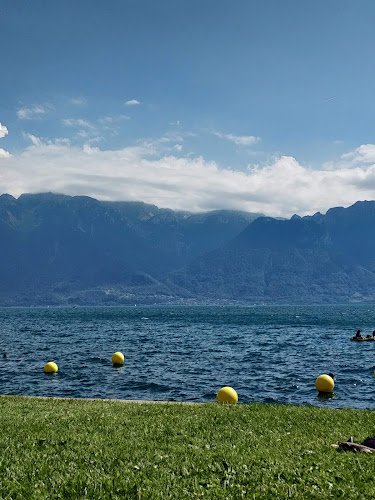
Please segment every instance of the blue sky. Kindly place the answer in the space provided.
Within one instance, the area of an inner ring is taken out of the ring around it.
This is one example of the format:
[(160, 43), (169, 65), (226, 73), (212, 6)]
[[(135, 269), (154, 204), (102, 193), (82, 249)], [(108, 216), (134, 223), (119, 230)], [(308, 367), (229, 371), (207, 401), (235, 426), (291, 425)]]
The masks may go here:
[(285, 216), (326, 211), (330, 206), (349, 205), (359, 199), (375, 199), (375, 65), (375, 3), (371, 0), (318, 0), (314, 2), (303, 0), (241, 0), (232, 2), (219, 0), (163, 0), (51, 1), (3, 0), (0, 6), (0, 45), (2, 49), (0, 80), (0, 190), (17, 196), (23, 192), (55, 191), (74, 195), (83, 194), (102, 199), (140, 200), (177, 209), (196, 210), (232, 208)]

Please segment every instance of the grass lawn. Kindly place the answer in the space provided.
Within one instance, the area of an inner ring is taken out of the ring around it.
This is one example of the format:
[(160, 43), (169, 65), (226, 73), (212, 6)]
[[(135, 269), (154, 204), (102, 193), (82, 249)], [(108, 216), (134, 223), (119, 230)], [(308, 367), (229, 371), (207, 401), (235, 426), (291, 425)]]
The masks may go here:
[(39, 399), (2, 396), (0, 400), (0, 499), (109, 498), (174, 498), (335, 498), (358, 499), (375, 497), (375, 455), (336, 451), (330, 444), (353, 436), (356, 443), (375, 435), (375, 419), (372, 411), (326, 409), (263, 404), (231, 405), (204, 404), (200, 405), (129, 403), (101, 401)]

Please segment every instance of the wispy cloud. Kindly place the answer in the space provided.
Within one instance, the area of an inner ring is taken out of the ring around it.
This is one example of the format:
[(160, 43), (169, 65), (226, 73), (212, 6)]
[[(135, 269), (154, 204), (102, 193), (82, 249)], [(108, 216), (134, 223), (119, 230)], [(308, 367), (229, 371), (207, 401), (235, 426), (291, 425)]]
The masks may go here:
[(181, 152), (183, 149), (184, 138), (183, 135), (190, 137), (192, 135), (189, 133), (178, 133), (174, 131), (168, 131), (163, 136), (156, 138), (152, 138), (138, 142), (143, 145), (147, 147), (149, 151), (157, 152), (161, 155), (165, 155), (172, 154), (176, 152)]
[(120, 122), (124, 120), (130, 120), (130, 117), (126, 115), (122, 114), (121, 115), (113, 116), (106, 116), (98, 119), (97, 122), (100, 124), (105, 125), (112, 124)]
[(23, 135), (25, 139), (31, 142), (33, 147), (39, 148), (49, 146), (70, 146), (70, 140), (67, 138), (56, 138), (52, 140), (48, 139), (40, 138), (33, 134), (25, 132), (23, 132)]
[(63, 119), (62, 122), (63, 125), (68, 127), (79, 128), (83, 128), (90, 129), (92, 130), (96, 128), (94, 126), (90, 121), (82, 119), (68, 118), (70, 119)]
[(46, 114), (50, 109), (50, 106), (44, 105), (32, 105), (34, 106), (19, 108), (17, 111), (17, 115), (18, 119), (23, 120), (30, 120), (34, 119), (41, 118), (41, 116)]
[(222, 139), (225, 139), (230, 141), (236, 144), (236, 145), (247, 146), (253, 145), (259, 142), (261, 138), (257, 136), (248, 135), (250, 136), (239, 136), (232, 134), (225, 134), (218, 132), (213, 132), (214, 135)]
[(43, 143), (43, 141), (39, 138), (31, 133), (23, 132), (23, 135), (25, 139), (30, 141), (34, 146), (41, 146)]
[(91, 135), (87, 133), (83, 130), (82, 130), (77, 133), (77, 136), (81, 138), (81, 139), (85, 139), (85, 144), (83, 145), (87, 144), (89, 145), (92, 144), (97, 143), (103, 140), (104, 138), (103, 136), (97, 135)]
[(79, 107), (83, 107), (87, 105), (87, 99), (82, 97), (77, 97), (79, 98), (72, 98), (68, 99), (68, 103)]
[(139, 105), (142, 103), (138, 100), (136, 99), (132, 99), (125, 102), (126, 107), (127, 106), (134, 106)]
[(122, 121), (131, 119), (127, 115), (121, 114), (122, 115), (105, 116), (92, 121), (81, 118), (68, 118), (61, 120), (63, 125), (70, 128), (75, 129), (74, 136), (76, 140), (80, 141), (84, 140), (87, 144), (97, 143), (109, 136), (111, 137), (118, 134), (120, 129), (120, 124)]

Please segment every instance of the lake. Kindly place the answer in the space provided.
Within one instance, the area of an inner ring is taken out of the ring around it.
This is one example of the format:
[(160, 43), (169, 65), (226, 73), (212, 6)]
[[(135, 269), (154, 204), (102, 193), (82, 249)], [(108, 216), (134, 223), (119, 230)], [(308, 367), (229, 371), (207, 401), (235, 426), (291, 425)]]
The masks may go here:
[[(365, 335), (375, 330), (375, 305), (325, 306), (284, 306), (224, 307), (216, 306), (31, 308), (0, 308), (0, 393), (63, 397), (116, 398), (125, 399), (207, 402), (214, 401), (219, 388), (226, 385), (232, 386), (237, 392), (241, 403), (256, 401), (337, 407), (374, 408), (375, 384), (374, 369), (375, 342), (350, 342), (349, 339), (359, 327)], [(318, 397), (314, 384), (317, 376), (329, 372), (335, 373), (335, 388), (332, 397)], [(113, 368), (110, 357), (116, 351), (124, 352), (125, 364), (120, 368)], [(56, 375), (46, 375), (43, 371), (44, 363), (55, 360), (60, 370)], [(5, 351), (7, 359), (1, 358)]]

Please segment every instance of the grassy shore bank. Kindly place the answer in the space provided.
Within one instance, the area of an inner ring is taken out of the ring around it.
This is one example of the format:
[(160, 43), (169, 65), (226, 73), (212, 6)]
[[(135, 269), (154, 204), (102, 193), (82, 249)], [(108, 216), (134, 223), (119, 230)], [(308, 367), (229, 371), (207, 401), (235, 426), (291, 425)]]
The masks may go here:
[(374, 412), (256, 404), (229, 406), (210, 404), (201, 405), (128, 403), (106, 401), (58, 400), (1, 396), (0, 401), (0, 498), (52, 499), (57, 498), (243, 498), (373, 498), (375, 494), (375, 456), (336, 451), (330, 444), (353, 436), (356, 443), (375, 435)]

